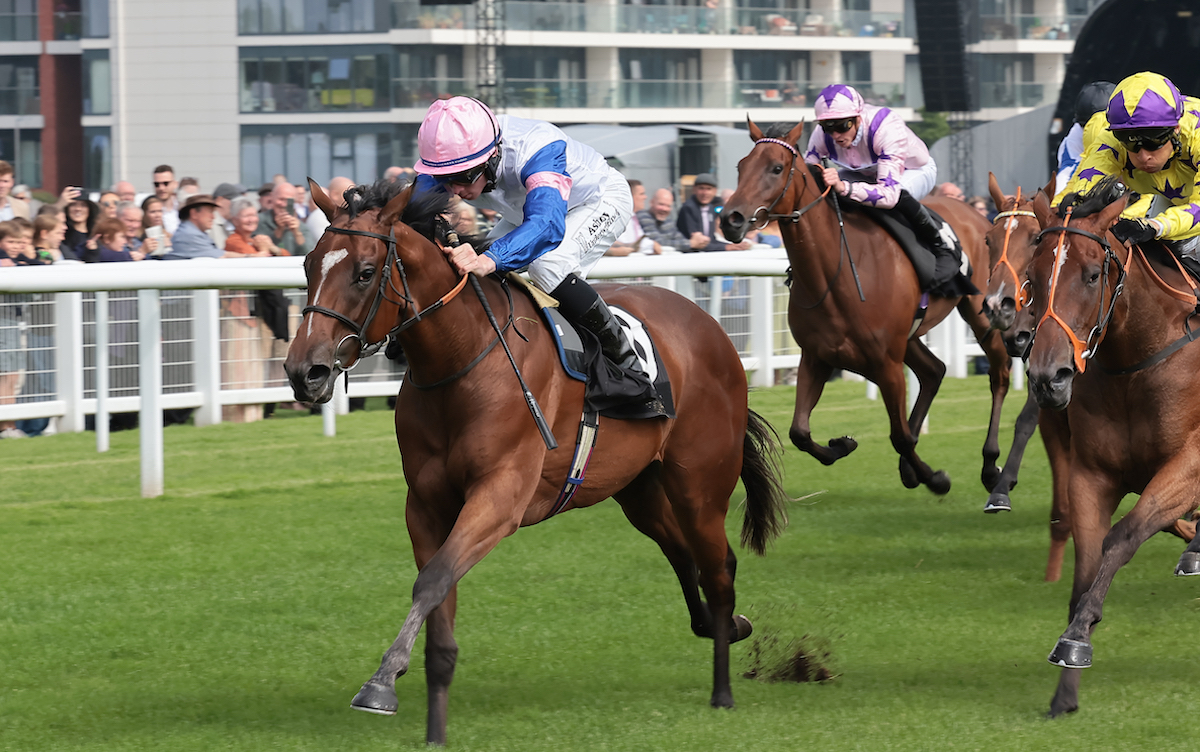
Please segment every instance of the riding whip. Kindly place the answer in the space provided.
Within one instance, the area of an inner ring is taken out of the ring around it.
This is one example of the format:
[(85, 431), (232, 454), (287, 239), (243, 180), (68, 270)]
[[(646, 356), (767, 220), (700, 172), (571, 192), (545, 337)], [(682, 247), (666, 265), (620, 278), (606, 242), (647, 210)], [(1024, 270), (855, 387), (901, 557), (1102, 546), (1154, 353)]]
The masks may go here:
[[(559, 446), (535, 397), (525, 382), (488, 302), (485, 294), (476, 276), (471, 273), (467, 273), (473, 288), (482, 304), (488, 319), (503, 347), (521, 387), (525, 401), (546, 446), (548, 450), (554, 450)], [(447, 241), (452, 246), (459, 246), (459, 240), (456, 232), (452, 230), (447, 233)]]
[[(865, 296), (863, 292), (859, 276), (848, 246), (848, 242), (846, 238), (842, 213), (839, 201), (836, 195), (833, 198), (833, 202), (837, 219), (839, 225), (840, 239), (841, 246), (849, 259), (852, 272), (861, 302), (865, 302)], [(828, 158), (822, 158), (822, 166), (826, 169), (832, 169), (833, 165)]]

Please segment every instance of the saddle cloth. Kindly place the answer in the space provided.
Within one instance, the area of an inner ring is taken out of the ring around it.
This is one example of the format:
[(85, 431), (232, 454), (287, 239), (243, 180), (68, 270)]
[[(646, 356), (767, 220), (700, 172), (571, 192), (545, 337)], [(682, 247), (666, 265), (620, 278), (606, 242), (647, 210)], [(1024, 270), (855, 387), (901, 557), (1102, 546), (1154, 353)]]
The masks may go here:
[[(589, 331), (576, 329), (557, 308), (557, 301), (518, 274), (510, 273), (507, 279), (517, 288), (524, 291), (538, 308), (555, 344), (560, 362), (568, 376), (585, 384), (585, 410), (594, 410), (606, 418), (633, 419), (658, 416), (643, 413), (636, 405), (614, 404), (614, 395), (607, 391), (607, 363), (600, 348), (598, 339)], [(671, 387), (666, 369), (648, 331), (641, 321), (623, 309), (608, 305), (637, 355), (643, 372), (649, 377), (665, 408), (668, 417), (675, 418)]]
[(930, 214), (942, 226), (941, 235), (953, 246), (955, 265), (954, 269), (944, 264), (939, 270), (935, 253), (918, 239), (911, 227), (899, 213), (845, 200), (840, 200), (844, 213), (860, 212), (884, 228), (899, 244), (912, 264), (917, 275), (922, 290), (943, 297), (956, 297), (966, 294), (977, 294), (972, 285), (968, 288), (956, 283), (960, 275), (969, 279), (971, 270), (969, 258), (963, 253), (961, 242), (949, 224), (933, 210), (926, 207)]

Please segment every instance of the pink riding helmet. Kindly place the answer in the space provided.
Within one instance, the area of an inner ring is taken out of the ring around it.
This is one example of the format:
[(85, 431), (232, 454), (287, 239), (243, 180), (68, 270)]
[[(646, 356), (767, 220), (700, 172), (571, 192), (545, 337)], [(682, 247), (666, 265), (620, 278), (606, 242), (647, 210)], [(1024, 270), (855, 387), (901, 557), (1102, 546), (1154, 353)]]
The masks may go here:
[(860, 94), (852, 87), (842, 84), (834, 84), (824, 88), (818, 96), (815, 103), (815, 120), (841, 120), (861, 115), (864, 107), (864, 101)]
[(414, 166), (415, 172), (436, 176), (460, 173), (484, 163), (496, 150), (500, 137), (500, 130), (495, 116), (487, 106), (473, 98), (457, 96), (448, 99), (436, 101), (430, 106), (418, 132), (418, 150), (420, 158)]

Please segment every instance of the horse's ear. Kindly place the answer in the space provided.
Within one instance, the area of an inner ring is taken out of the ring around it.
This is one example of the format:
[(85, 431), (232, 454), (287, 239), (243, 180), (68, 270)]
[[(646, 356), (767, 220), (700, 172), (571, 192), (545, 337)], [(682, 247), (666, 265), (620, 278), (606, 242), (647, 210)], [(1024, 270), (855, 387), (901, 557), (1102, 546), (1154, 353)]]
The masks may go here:
[(308, 181), (310, 193), (316, 206), (321, 210), (331, 223), (338, 211), (338, 207), (334, 204), (332, 200), (318, 184), (309, 176)]
[(1050, 200), (1044, 191), (1039, 190), (1034, 199), (1032, 204), (1032, 208), (1038, 220), (1040, 225), (1043, 229), (1051, 226), (1057, 219), (1050, 204)]
[(1052, 174), (1048, 183), (1041, 190), (1051, 197), (1056, 196), (1059, 188), (1057, 185), (1057, 174)]
[(1116, 222), (1120, 214), (1126, 207), (1128, 203), (1128, 192), (1111, 203), (1101, 211), (1097, 217), (1097, 227), (1106, 230)]
[(753, 122), (749, 115), (747, 117), (748, 129), (750, 137), (755, 143), (764, 137), (762, 130)]
[(784, 140), (788, 143), (794, 145), (798, 145), (803, 134), (804, 123), (803, 119), (790, 130)]
[(1001, 190), (993, 173), (989, 171), (988, 185), (988, 189), (994, 205), (998, 211), (1004, 211), (1004, 207), (1007, 199)]
[(412, 196), (415, 185), (415, 182), (406, 187), (398, 194), (386, 204), (379, 214), (379, 220), (381, 225), (388, 227), (395, 224), (403, 213)]

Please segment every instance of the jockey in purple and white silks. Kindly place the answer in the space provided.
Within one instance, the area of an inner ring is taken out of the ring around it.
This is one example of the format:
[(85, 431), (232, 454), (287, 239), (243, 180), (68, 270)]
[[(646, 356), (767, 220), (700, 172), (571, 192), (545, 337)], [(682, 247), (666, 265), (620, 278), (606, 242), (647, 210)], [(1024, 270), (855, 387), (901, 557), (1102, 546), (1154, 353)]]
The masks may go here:
[(842, 84), (834, 84), (823, 88), (815, 103), (815, 115), (819, 128), (813, 131), (805, 157), (809, 164), (821, 165), (823, 159), (829, 159), (834, 165), (823, 170), (823, 178), (838, 194), (850, 200), (881, 209), (894, 209), (906, 218), (920, 240), (930, 247), (938, 258), (938, 278), (951, 276), (958, 265), (954, 252), (956, 238), (949, 225), (937, 221), (920, 202), (936, 185), (937, 167), (926, 146), (896, 113), (887, 108), (866, 104), (855, 88)]
[(526, 269), (536, 284), (560, 302), (560, 311), (570, 320), (596, 334), (606, 357), (625, 375), (611, 373), (612, 380), (626, 382), (619, 391), (657, 415), (665, 414), (650, 381), (641, 369), (636, 353), (605, 303), (583, 278), (625, 229), (634, 209), (628, 181), (594, 149), (572, 139), (551, 123), (505, 115), (497, 117), (486, 105), (472, 98), (458, 96), (432, 103), (418, 131), (417, 190), (444, 189), (479, 208), (495, 210), (501, 218), (488, 236), (495, 239), (484, 253), (477, 253), (469, 243), (445, 250), (459, 273), (483, 275)]

